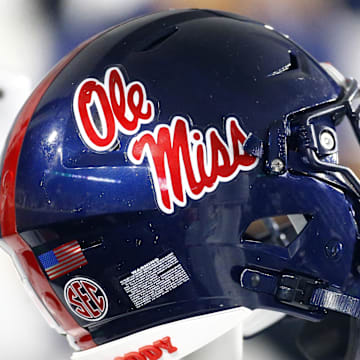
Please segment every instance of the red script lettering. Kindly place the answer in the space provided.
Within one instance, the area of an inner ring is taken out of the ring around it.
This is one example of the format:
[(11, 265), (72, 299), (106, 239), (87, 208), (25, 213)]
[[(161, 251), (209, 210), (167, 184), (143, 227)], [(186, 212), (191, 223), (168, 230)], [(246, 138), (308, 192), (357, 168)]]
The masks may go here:
[(174, 212), (174, 204), (183, 207), (187, 204), (187, 196), (195, 200), (200, 199), (206, 193), (213, 192), (220, 182), (228, 182), (235, 178), (240, 171), (248, 171), (254, 168), (259, 163), (257, 158), (244, 152), (243, 145), (247, 137), (235, 117), (229, 117), (226, 121), (226, 143), (221, 137), (216, 128), (207, 129), (204, 140), (201, 132), (196, 129), (190, 131), (188, 121), (181, 117), (175, 117), (169, 125), (162, 124), (155, 127), (154, 132), (143, 131), (131, 140), (128, 150), (128, 157), (136, 165), (142, 164), (146, 155), (149, 162), (155, 188), (158, 205), (163, 212), (170, 214)]
[[(91, 149), (101, 152), (109, 150), (115, 145), (118, 136), (118, 132), (128, 135), (136, 134), (139, 130), (142, 124), (150, 123), (154, 117), (154, 106), (152, 102), (147, 99), (146, 91), (142, 83), (136, 81), (126, 84), (123, 74), (118, 68), (112, 67), (105, 72), (104, 83), (92, 78), (88, 78), (81, 83), (76, 90), (73, 103), (74, 114), (76, 122), (83, 140)], [(91, 109), (94, 105), (96, 108), (101, 126), (101, 132), (94, 120), (93, 113)]]

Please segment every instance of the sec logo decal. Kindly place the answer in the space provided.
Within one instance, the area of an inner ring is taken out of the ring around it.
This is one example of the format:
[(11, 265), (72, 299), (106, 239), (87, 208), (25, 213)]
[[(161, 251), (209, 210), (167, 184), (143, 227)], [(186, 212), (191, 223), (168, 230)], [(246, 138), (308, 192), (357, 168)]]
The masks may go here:
[(70, 309), (79, 317), (88, 321), (98, 321), (106, 316), (108, 309), (108, 299), (103, 289), (95, 282), (89, 279), (81, 277), (71, 279), (65, 286), (64, 293), (65, 299)]

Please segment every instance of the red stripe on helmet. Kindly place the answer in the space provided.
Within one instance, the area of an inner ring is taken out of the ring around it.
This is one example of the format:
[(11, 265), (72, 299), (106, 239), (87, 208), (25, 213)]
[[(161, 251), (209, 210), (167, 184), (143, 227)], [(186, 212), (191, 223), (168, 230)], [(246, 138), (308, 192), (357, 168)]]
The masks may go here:
[(35, 291), (59, 325), (70, 335), (74, 338), (79, 347), (83, 350), (89, 349), (96, 346), (90, 333), (79, 325), (70, 314), (55, 293), (40, 266), (34, 254), (29, 246), (17, 232), (15, 204), (15, 194), (16, 176), (20, 153), (27, 128), (35, 110), (46, 91), (53, 81), (67, 64), (84, 48), (102, 33), (90, 39), (82, 44), (74, 50), (60, 62), (56, 66), (39, 85), (23, 107), (10, 134), (6, 151), (4, 154), (0, 193), (0, 221), (3, 238), (15, 252), (24, 271), (28, 279)]

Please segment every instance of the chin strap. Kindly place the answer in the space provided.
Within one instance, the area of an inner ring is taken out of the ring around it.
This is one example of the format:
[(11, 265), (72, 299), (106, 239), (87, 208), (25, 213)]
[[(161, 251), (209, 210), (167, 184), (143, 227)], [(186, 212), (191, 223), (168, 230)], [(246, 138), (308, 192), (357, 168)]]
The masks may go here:
[(310, 302), (312, 306), (313, 305), (318, 307), (336, 311), (342, 313), (347, 314), (355, 318), (360, 318), (360, 299), (345, 294), (339, 293), (325, 289), (319, 288), (315, 290)]
[(360, 299), (334, 290), (326, 286), (322, 282), (309, 277), (295, 274), (286, 274), (276, 275), (248, 268), (242, 271), (240, 278), (240, 282), (242, 287), (252, 291), (273, 295), (279, 302), (305, 310), (317, 312), (322, 309), (330, 310), (349, 315), (355, 318), (360, 318)]

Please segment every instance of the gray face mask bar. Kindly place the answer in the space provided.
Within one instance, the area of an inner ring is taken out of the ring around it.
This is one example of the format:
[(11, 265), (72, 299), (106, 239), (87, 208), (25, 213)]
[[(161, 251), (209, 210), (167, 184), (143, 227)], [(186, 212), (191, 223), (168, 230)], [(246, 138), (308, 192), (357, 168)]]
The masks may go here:
[(360, 180), (350, 168), (334, 163), (322, 161), (319, 156), (318, 135), (313, 124), (313, 120), (325, 115), (330, 115), (333, 119), (335, 126), (346, 116), (347, 116), (357, 137), (358, 142), (360, 143), (360, 132), (359, 115), (360, 107), (357, 101), (359, 98), (359, 88), (356, 80), (351, 79), (346, 81), (346, 86), (343, 97), (330, 105), (322, 106), (309, 112), (297, 114), (294, 120), (298, 124), (297, 131), (302, 140), (302, 150), (305, 152), (307, 160), (315, 172), (328, 172), (341, 174), (351, 187), (358, 197), (360, 197)]

